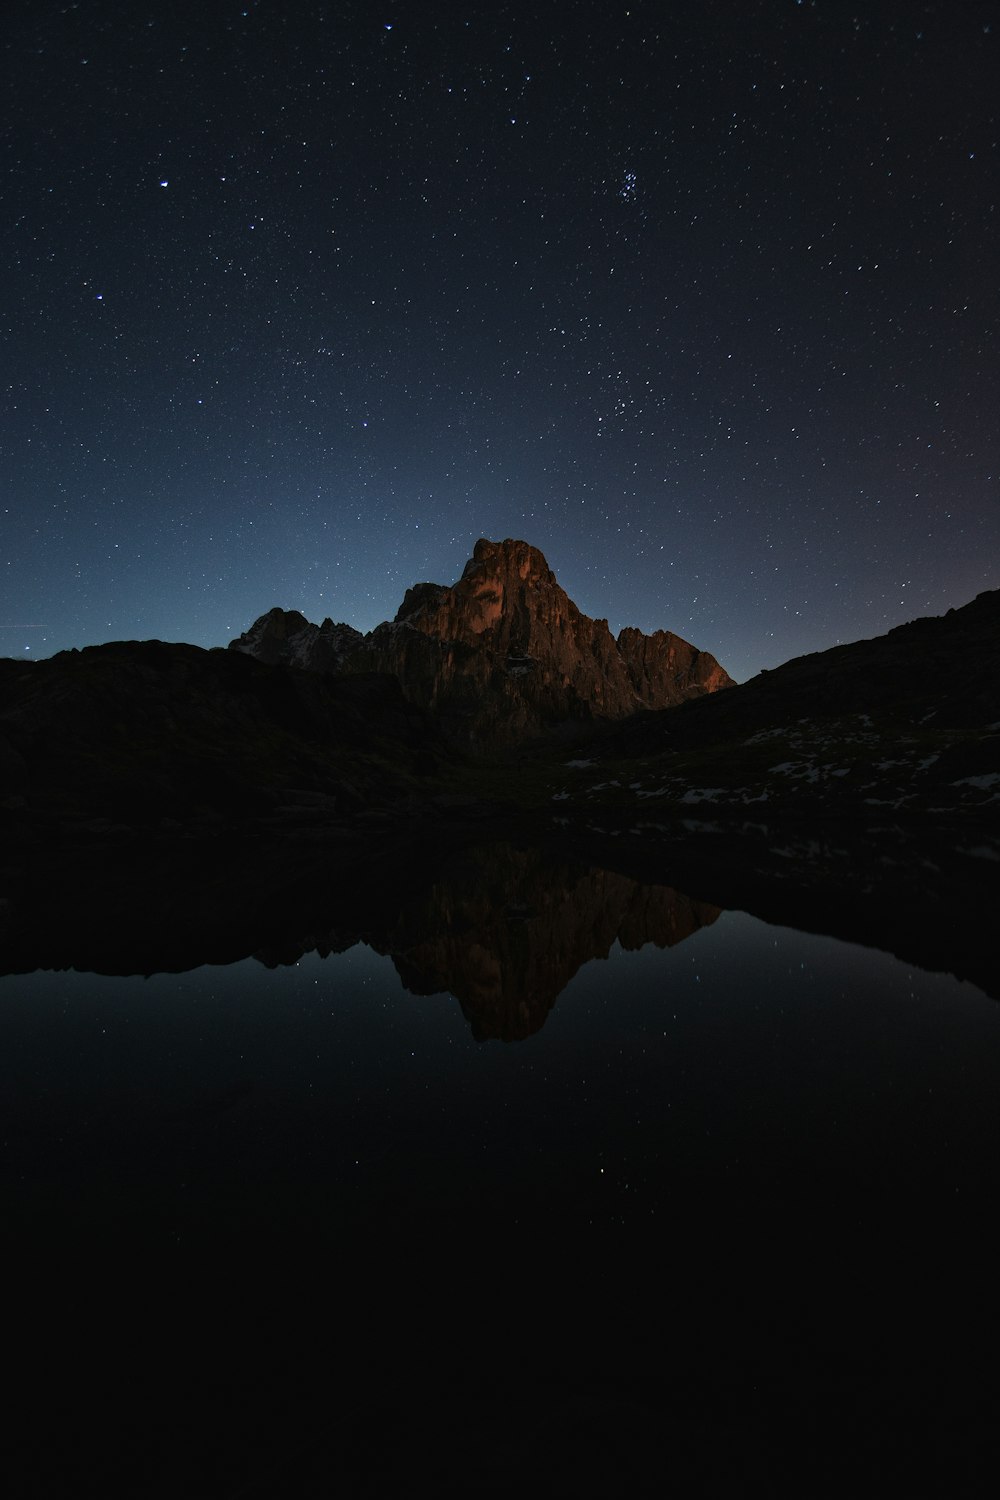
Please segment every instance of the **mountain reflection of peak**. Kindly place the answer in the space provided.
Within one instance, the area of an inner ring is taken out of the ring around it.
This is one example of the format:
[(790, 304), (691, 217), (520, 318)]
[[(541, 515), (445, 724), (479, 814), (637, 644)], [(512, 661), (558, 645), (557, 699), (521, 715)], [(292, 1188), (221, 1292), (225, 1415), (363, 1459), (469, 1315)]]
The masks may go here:
[(984, 832), (971, 835), (942, 827), (935, 838), (914, 839), (883, 825), (865, 838), (831, 824), (773, 831), (763, 824), (746, 826), (739, 839), (712, 832), (710, 825), (673, 824), (655, 839), (592, 833), (586, 842), (428, 840), (421, 827), (393, 839), (356, 837), (310, 849), (296, 845), (133, 848), (102, 860), (86, 848), (64, 850), (58, 860), (12, 858), (0, 863), (0, 974), (69, 969), (117, 975), (177, 972), (254, 958), (269, 968), (294, 964), (306, 953), (341, 954), (361, 943), (392, 958), (406, 988), (414, 994), (454, 994), (478, 1037), (524, 1038), (538, 1031), (561, 991), (585, 964), (620, 947), (672, 946), (733, 908), (767, 921), (882, 949), (922, 968), (949, 972), (1000, 999), (993, 931), (1000, 886), (1000, 847)]
[(720, 909), (665, 886), (641, 884), (617, 872), (567, 863), (553, 864), (536, 849), (495, 846), (471, 852), (406, 910), (386, 944), (405, 987), (420, 996), (449, 990), (459, 1001), (477, 1039), (520, 1040), (539, 1030), (558, 996), (581, 967), (592, 959), (606, 959), (615, 941), (632, 950), (650, 943), (669, 948), (716, 919)]

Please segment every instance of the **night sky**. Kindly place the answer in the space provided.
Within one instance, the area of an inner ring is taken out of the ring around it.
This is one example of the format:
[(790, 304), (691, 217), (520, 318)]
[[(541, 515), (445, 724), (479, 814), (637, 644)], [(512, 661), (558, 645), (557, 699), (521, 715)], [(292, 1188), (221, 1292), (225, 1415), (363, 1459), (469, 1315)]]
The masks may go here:
[(671, 629), (714, 653), (736, 677), (960, 603), (1000, 583), (1000, 0), (848, 4), (825, 0), (505, 5), (48, 2), (5, 7), (0, 199), (3, 264), (0, 357), (0, 654), (36, 656), (111, 639), (150, 637), (222, 645), (275, 603), (367, 629), (394, 614), (409, 583), (457, 579), (477, 537), (521, 537), (539, 546), (576, 604), (612, 624)]

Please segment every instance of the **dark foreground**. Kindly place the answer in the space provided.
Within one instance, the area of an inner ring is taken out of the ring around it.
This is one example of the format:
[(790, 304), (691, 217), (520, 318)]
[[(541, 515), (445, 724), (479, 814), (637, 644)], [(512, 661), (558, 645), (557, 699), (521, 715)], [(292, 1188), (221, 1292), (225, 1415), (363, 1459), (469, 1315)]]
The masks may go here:
[(104, 860), (77, 847), (54, 866), (23, 853), (5, 870), (5, 971), (5, 1059), (9, 1370), (15, 1381), (7, 1450), (22, 1493), (234, 1496), (531, 1492), (839, 1495), (851, 1489), (984, 1494), (996, 1468), (994, 1198), (1000, 989), (993, 934), (999, 864), (990, 840), (943, 834), (918, 846), (881, 829), (728, 837), (678, 826), (669, 838), (481, 839), (452, 826), (450, 836), (185, 852)]

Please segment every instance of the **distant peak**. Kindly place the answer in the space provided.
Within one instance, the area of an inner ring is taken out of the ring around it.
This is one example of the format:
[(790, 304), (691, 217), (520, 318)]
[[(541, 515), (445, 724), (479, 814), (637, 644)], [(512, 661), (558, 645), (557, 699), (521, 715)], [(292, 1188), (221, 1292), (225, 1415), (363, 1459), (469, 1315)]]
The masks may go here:
[(489, 573), (515, 573), (524, 580), (531, 578), (536, 581), (555, 583), (556, 579), (541, 551), (523, 540), (510, 538), (498, 542), (482, 537), (475, 545), (472, 558), (464, 570), (463, 578), (482, 571)]
[(284, 634), (292, 634), (308, 627), (309, 623), (304, 615), (296, 610), (288, 610), (276, 605), (260, 619), (267, 621), (272, 629), (280, 630)]

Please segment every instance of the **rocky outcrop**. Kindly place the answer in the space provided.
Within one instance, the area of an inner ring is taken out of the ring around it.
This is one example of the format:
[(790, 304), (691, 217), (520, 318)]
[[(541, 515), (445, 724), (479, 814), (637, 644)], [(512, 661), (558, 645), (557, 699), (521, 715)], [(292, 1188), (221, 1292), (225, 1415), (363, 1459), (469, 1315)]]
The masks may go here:
[(274, 608), (255, 622), (251, 629), (231, 643), (230, 648), (269, 664), (295, 665), (322, 672), (339, 672), (363, 640), (363, 634), (347, 624), (334, 622), (326, 617), (319, 626), (308, 621), (299, 612)]
[[(697, 649), (681, 638), (667, 631), (659, 630), (647, 636), (633, 627), (627, 627), (619, 633), (617, 644), (634, 690), (646, 705), (658, 708), (734, 685), (731, 678), (712, 656)], [(667, 702), (654, 701), (666, 697)]]
[(298, 613), (273, 610), (231, 645), (234, 649), (314, 670), (385, 672), (398, 678), (408, 699), (435, 712), (457, 737), (473, 743), (516, 740), (572, 720), (620, 719), (642, 709), (661, 709), (733, 685), (715, 658), (665, 630), (647, 636), (637, 629), (624, 629), (616, 641), (606, 622), (583, 614), (559, 585), (541, 552), (521, 540), (480, 541), (455, 586), (421, 583), (409, 589), (395, 618), (363, 637), (346, 626), (310, 626)]

